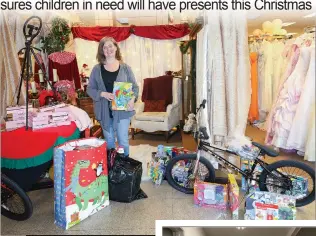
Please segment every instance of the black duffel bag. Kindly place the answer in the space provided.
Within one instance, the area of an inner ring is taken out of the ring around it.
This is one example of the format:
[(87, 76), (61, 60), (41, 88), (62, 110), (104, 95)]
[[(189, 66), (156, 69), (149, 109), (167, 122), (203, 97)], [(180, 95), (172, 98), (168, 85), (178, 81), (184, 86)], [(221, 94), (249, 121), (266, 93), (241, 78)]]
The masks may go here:
[(114, 201), (121, 202), (126, 202), (128, 203), (138, 199), (147, 198), (147, 195), (141, 190), (140, 186), (142, 175), (142, 163), (138, 161), (131, 158), (123, 158), (117, 156), (114, 161), (113, 166), (110, 167), (109, 172), (109, 198)]

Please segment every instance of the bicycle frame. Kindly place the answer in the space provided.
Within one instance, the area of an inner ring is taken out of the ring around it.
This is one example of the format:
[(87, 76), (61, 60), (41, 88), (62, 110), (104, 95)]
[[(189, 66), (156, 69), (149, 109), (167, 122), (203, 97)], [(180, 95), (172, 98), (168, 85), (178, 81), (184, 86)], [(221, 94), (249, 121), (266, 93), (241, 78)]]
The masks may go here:
[[(238, 155), (237, 154), (228, 150), (227, 149), (216, 146), (204, 141), (198, 139), (197, 162), (198, 163), (199, 163), (200, 157), (200, 151), (202, 150), (209, 153), (210, 154), (218, 160), (224, 163), (225, 167), (231, 168), (241, 174), (247, 181), (248, 183), (248, 180), (259, 182), (259, 179), (253, 177), (254, 172), (258, 164), (266, 171), (270, 174), (275, 178), (281, 181), (281, 178), (270, 171), (266, 168), (267, 163), (266, 163), (259, 158), (263, 156), (261, 150), (258, 155), (254, 160), (254, 162), (251, 168), (251, 170), (246, 172), (227, 160), (223, 157), (219, 155), (214, 151), (209, 148), (211, 148), (229, 153), (234, 155)], [(282, 186), (270, 183), (269, 182), (269, 186), (274, 186), (285, 189), (288, 189), (292, 186), (288, 186), (284, 184), (284, 182)], [(193, 174), (194, 179), (196, 178), (198, 165), (195, 165), (194, 171)], [(286, 178), (288, 176), (286, 176), (278, 171), (277, 171), (281, 176)]]

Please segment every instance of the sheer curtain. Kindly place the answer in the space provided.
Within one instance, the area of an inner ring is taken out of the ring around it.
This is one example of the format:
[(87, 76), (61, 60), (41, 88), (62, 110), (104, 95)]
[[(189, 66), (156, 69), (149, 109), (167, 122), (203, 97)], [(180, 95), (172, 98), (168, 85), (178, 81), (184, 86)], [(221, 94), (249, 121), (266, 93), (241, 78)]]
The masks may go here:
[(238, 129), (241, 134), (245, 133), (250, 102), (251, 91), (250, 76), (250, 64), (248, 50), (248, 43), (247, 20), (245, 14), (234, 12), (214, 12), (211, 15), (207, 14), (204, 18), (204, 25), (203, 30), (198, 33), (197, 38), (197, 104), (201, 103), (202, 99), (207, 99), (207, 107), (202, 113), (201, 125), (206, 126), (210, 134), (210, 138), (209, 142), (222, 145), (226, 136)]
[[(179, 41), (188, 39), (185, 37), (173, 40), (155, 40), (131, 35), (128, 39), (118, 43), (123, 57), (123, 61), (131, 67), (135, 75), (135, 77), (140, 87), (139, 97), (141, 97), (143, 86), (143, 80), (146, 78), (164, 75), (166, 71), (177, 71), (181, 70), (181, 54), (178, 43)], [(88, 64), (90, 71), (96, 63), (97, 65), (96, 57), (98, 42), (90, 41), (77, 38), (74, 39), (75, 45), (75, 52), (77, 56), (78, 63), (80, 71), (83, 64)]]
[[(14, 33), (10, 32), (12, 28), (9, 23), (7, 13), (0, 12), (0, 48), (0, 92), (0, 118), (3, 118), (5, 115), (5, 110), (7, 106), (12, 105), (16, 105), (17, 90), (20, 80), (20, 65), (17, 53), (18, 52), (16, 42), (14, 38)], [(19, 104), (25, 104), (25, 88), (23, 83), (22, 85), (21, 95), (20, 99)]]

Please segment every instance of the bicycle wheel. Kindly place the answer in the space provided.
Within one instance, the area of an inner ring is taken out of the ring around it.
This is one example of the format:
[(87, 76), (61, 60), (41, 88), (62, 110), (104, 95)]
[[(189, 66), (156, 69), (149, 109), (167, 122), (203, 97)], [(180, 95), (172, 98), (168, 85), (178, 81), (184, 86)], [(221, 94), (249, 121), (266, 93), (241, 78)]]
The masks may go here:
[(33, 210), (32, 203), (30, 199), (23, 189), (15, 182), (6, 176), (2, 174), (1, 177), (1, 214), (8, 218), (9, 218), (13, 220), (22, 221), (26, 220), (31, 217)]
[[(296, 197), (296, 206), (299, 207), (307, 205), (315, 200), (315, 170), (309, 166), (301, 162), (287, 160), (283, 160), (271, 164), (266, 167), (272, 173), (265, 170), (261, 173), (259, 180), (259, 187), (261, 191), (266, 191), (279, 193), (288, 195)], [(271, 173), (279, 177), (276, 179)], [(287, 189), (285, 189), (284, 186), (291, 186)], [(286, 176), (287, 177), (282, 177), (281, 173)]]
[[(187, 194), (193, 194), (194, 190), (194, 179), (190, 178), (193, 173), (196, 162), (197, 154), (183, 154), (171, 159), (168, 164), (166, 168), (166, 178), (168, 182), (171, 186), (177, 190)], [(198, 178), (205, 182), (215, 182), (215, 171), (210, 161), (203, 157), (200, 157), (200, 160), (198, 168)]]

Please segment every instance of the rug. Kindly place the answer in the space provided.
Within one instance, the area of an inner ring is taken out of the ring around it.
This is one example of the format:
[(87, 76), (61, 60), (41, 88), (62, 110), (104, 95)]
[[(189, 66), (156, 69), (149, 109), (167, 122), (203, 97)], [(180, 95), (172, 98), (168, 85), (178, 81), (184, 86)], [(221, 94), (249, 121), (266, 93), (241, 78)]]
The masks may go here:
[(147, 181), (152, 179), (148, 176), (148, 174), (147, 163), (151, 161), (152, 152), (156, 152), (158, 147), (154, 146), (141, 144), (141, 145), (134, 146), (130, 146), (130, 157), (141, 162), (142, 162), (143, 173), (142, 176), (142, 181)]

